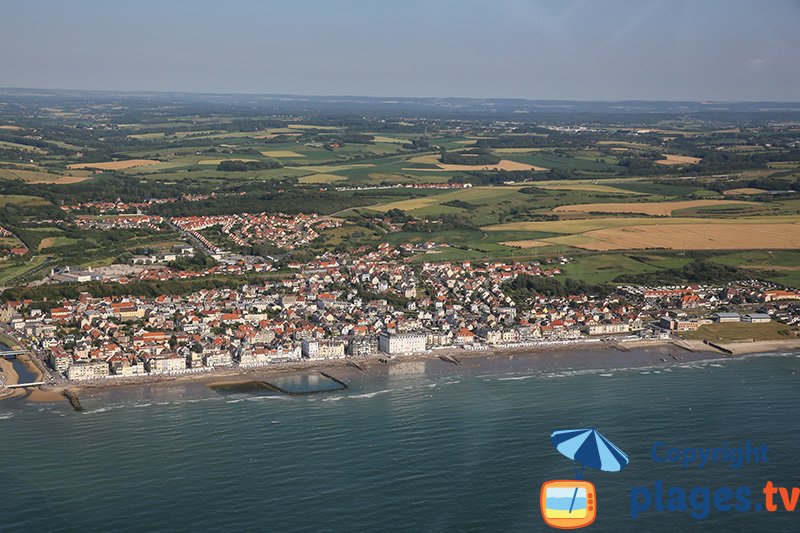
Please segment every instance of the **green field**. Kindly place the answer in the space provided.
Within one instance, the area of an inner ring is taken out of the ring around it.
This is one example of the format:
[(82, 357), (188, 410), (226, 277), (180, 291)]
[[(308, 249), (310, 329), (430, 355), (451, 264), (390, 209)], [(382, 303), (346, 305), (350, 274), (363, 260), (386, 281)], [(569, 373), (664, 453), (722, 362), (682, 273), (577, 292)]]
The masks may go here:
[(695, 332), (686, 332), (683, 336), (690, 339), (706, 339), (711, 341), (724, 342), (741, 341), (784, 340), (796, 338), (794, 332), (798, 328), (774, 322), (758, 324), (740, 323), (716, 323), (702, 326)]
[(39, 197), (27, 195), (0, 195), (0, 207), (4, 207), (8, 205), (31, 206), (49, 205), (48, 201)]

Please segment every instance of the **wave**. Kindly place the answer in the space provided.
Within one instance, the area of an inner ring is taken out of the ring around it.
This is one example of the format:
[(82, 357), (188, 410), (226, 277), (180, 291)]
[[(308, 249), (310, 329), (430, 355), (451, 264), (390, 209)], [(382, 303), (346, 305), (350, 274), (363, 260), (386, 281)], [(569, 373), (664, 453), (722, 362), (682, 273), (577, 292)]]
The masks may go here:
[(284, 395), (278, 396), (280, 395), (256, 395), (254, 396), (250, 396), (244, 399), (248, 401), (254, 401), (275, 400), (289, 400), (292, 398)]
[(355, 399), (368, 398), (372, 398), (378, 395), (386, 394), (395, 390), (396, 389), (385, 389), (369, 393), (365, 393), (356, 395), (345, 396), (348, 398)]
[(10, 413), (6, 413), (0, 414), (0, 420), (4, 420), (12, 418), (15, 416), (15, 415), (16, 414), (8, 412)]
[(501, 378), (497, 378), (497, 381), (517, 381), (531, 379), (538, 377), (539, 376), (533, 375), (527, 375), (523, 376), (518, 376)]
[(113, 405), (111, 406), (107, 406), (91, 410), (86, 411), (82, 411), (81, 414), (86, 415), (101, 413), (107, 412), (112, 410), (119, 409), (125, 407), (125, 405)]

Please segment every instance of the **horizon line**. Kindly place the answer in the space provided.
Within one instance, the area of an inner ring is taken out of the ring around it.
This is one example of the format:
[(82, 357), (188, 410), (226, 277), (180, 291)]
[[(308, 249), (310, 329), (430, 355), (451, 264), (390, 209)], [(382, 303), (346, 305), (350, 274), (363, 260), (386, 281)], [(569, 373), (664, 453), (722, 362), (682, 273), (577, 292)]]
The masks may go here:
[(569, 99), (514, 97), (482, 97), (460, 96), (432, 96), (345, 94), (314, 94), (279, 92), (275, 93), (265, 92), (235, 92), (171, 90), (131, 89), (85, 89), (57, 87), (38, 87), (0, 86), (0, 90), (70, 92), (140, 94), (173, 94), (207, 96), (250, 96), (273, 97), (326, 98), (414, 99), (439, 100), (484, 100), (542, 102), (614, 103), (634, 102), (653, 103), (688, 103), (712, 105), (723, 104), (795, 104), (800, 105), (800, 100), (757, 100), (693, 99), (651, 99), (631, 98), (609, 99)]

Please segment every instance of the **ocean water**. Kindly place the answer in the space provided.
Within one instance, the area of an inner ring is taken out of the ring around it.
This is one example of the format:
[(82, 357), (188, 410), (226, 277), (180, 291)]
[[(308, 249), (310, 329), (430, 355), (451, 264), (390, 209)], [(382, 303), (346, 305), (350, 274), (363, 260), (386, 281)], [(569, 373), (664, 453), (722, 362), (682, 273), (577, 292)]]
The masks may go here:
[[(396, 365), (378, 374), (361, 375), (351, 369), (338, 371), (349, 389), (305, 396), (213, 392), (201, 384), (126, 389), (83, 398), (86, 413), (71, 412), (68, 405), (36, 405), (24, 401), (0, 403), (0, 486), (3, 490), (0, 531), (333, 531), (337, 532), (434, 531), (545, 531), (538, 503), (540, 487), (547, 480), (573, 478), (575, 464), (552, 448), (548, 437), (554, 429), (595, 427), (629, 455), (630, 465), (619, 474), (586, 470), (585, 479), (596, 484), (597, 518), (588, 531), (797, 531), (798, 513), (712, 510), (706, 519), (693, 518), (688, 511), (650, 511), (631, 517), (631, 489), (670, 487), (751, 487), (753, 502), (764, 501), (760, 491), (767, 479), (785, 487), (800, 486), (800, 353), (700, 362), (675, 361), (647, 368), (605, 369), (528, 368), (517, 360), (466, 368), (435, 361)], [(753, 445), (767, 445), (769, 462), (745, 464), (736, 470), (724, 462), (690, 467), (653, 461), (650, 448), (658, 440), (678, 448)], [(702, 509), (702, 492), (695, 496), (697, 509)]]

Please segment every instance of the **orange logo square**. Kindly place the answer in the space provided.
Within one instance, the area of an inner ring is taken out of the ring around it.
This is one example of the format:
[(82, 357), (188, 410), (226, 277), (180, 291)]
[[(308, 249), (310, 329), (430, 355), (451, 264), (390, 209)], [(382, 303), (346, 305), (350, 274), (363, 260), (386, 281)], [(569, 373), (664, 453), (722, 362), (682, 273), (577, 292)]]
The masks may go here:
[(585, 527), (593, 523), (596, 517), (597, 504), (595, 486), (590, 482), (578, 480), (552, 480), (544, 483), (541, 488), (540, 497), (540, 505), (543, 518), (546, 524), (552, 527), (560, 529), (575, 529)]

